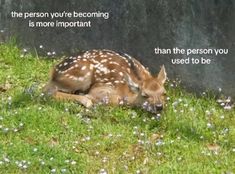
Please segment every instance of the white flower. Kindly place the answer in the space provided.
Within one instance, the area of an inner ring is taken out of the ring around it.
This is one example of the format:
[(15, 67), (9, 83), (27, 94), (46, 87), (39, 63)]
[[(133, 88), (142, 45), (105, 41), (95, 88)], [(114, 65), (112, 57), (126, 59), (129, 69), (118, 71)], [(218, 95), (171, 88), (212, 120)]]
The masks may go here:
[(9, 163), (10, 161), (10, 159), (6, 157), (4, 159), (5, 162)]
[(71, 161), (69, 160), (65, 160), (65, 163), (69, 163)]
[(161, 152), (157, 152), (157, 155), (160, 156), (163, 154)]
[(56, 171), (56, 169), (51, 169), (51, 173), (55, 173)]
[(67, 169), (63, 169), (65, 168), (61, 169), (62, 174), (63, 173), (67, 171)]
[(178, 157), (177, 160), (180, 161), (182, 160), (182, 157)]
[(223, 119), (225, 118), (224, 115), (221, 115), (220, 118)]
[(223, 106), (225, 106), (225, 103), (221, 103), (220, 105)]
[(86, 138), (85, 136), (86, 141), (89, 141), (91, 139), (88, 135)]
[(108, 160), (107, 156), (106, 158), (105, 156), (102, 160), (103, 163), (106, 163)]
[(29, 167), (27, 165), (23, 165), (22, 167), (23, 169), (27, 169)]
[(223, 107), (225, 108), (223, 109), (227, 110), (231, 110), (233, 108), (229, 105), (227, 105)]
[(71, 164), (74, 165), (76, 164), (76, 161), (72, 160), (74, 161), (71, 161)]
[(164, 145), (165, 144), (162, 140), (158, 140), (155, 144), (158, 146)]
[(212, 124), (211, 123), (207, 123), (207, 126), (208, 128), (212, 128)]
[(230, 103), (231, 101), (231, 97), (229, 96), (225, 101), (225, 102)]
[(100, 174), (108, 174), (108, 172), (104, 169), (100, 169)]
[(39, 150), (37, 148), (33, 148), (33, 151), (36, 152)]
[(3, 129), (4, 132), (8, 132), (9, 131), (9, 127), (8, 129), (7, 127)]

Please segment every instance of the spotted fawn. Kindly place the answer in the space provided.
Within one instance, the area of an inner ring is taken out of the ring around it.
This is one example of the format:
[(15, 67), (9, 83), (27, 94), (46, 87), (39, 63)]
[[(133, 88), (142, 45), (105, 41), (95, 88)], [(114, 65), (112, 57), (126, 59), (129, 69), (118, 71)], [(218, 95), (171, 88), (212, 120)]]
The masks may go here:
[(163, 109), (164, 103), (164, 96), (166, 92), (164, 88), (164, 84), (167, 78), (166, 72), (164, 66), (162, 66), (157, 76), (152, 76), (150, 72), (138, 61), (129, 55), (108, 50), (92, 50), (90, 51), (83, 52), (75, 56), (73, 56), (66, 58), (54, 67), (51, 72), (51, 76), (49, 82), (44, 88), (44, 92), (51, 95), (57, 99), (76, 101), (86, 107), (91, 107), (92, 105), (101, 103), (103, 104), (120, 105), (141, 106), (147, 110), (154, 113)]

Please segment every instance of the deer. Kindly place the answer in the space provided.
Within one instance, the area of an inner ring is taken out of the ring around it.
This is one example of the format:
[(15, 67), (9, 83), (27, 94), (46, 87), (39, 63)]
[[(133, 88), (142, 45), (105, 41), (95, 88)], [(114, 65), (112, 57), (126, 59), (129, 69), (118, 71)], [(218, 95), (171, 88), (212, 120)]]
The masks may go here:
[(50, 75), (50, 79), (43, 89), (44, 93), (53, 97), (59, 100), (68, 100), (77, 102), (85, 107), (89, 108), (97, 104), (122, 105), (134, 106), (141, 107), (150, 112), (155, 113), (162, 110), (164, 106), (166, 91), (164, 87), (167, 77), (164, 65), (162, 65), (159, 73), (155, 76), (151, 75), (150, 71), (146, 68), (136, 59), (125, 53), (120, 53), (113, 51), (103, 49), (105, 50), (94, 50), (84, 51), (74, 56), (67, 57), (52, 68)]

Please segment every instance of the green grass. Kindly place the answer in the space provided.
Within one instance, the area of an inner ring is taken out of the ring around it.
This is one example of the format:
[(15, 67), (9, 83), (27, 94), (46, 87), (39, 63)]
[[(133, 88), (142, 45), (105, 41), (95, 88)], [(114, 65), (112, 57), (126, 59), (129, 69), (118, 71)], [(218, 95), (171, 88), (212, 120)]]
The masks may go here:
[(137, 108), (133, 109), (125, 107), (115, 107), (101, 106), (88, 110), (74, 102), (59, 102), (41, 95), (41, 89), (48, 79), (49, 68), (57, 61), (50, 59), (41, 58), (24, 53), (12, 43), (0, 44), (0, 146), (0, 173), (98, 173), (102, 173), (103, 170), (109, 173), (204, 173), (218, 173), (235, 172), (235, 109), (226, 110), (219, 106), (211, 94), (200, 97), (187, 93), (178, 87), (167, 87), (169, 99), (165, 108), (159, 119), (155, 116)]

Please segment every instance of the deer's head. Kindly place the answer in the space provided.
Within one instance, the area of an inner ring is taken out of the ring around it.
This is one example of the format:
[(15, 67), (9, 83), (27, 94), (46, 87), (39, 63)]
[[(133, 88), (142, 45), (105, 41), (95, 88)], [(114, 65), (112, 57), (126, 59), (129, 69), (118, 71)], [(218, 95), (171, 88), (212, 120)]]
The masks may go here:
[(160, 71), (157, 76), (152, 76), (152, 77), (136, 83), (129, 77), (128, 77), (127, 81), (130, 88), (133, 92), (138, 93), (140, 98), (141, 98), (141, 103), (144, 109), (145, 109), (150, 112), (156, 113), (158, 111), (162, 110), (164, 106), (166, 91), (164, 87), (165, 81), (166, 83), (167, 76), (164, 65), (162, 66)]

